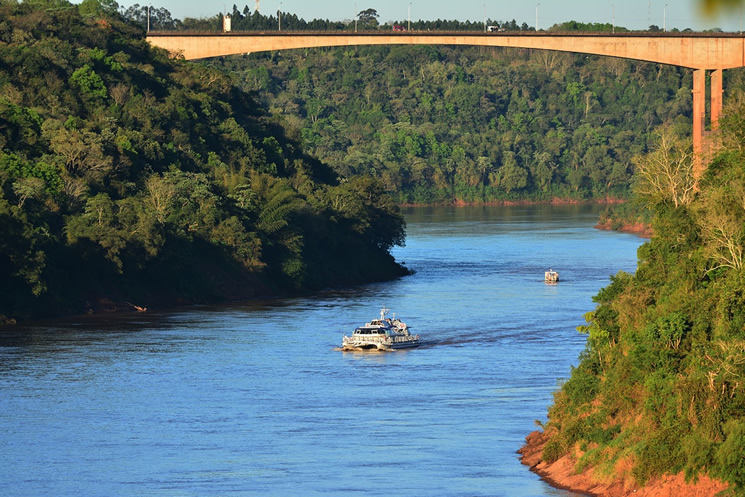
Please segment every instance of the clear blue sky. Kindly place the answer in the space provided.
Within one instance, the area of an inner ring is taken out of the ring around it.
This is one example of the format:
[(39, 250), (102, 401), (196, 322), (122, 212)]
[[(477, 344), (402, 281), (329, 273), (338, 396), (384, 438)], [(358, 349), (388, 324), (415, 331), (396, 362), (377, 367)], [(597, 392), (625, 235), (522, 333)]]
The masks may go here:
[[(405, 21), (410, 7), (412, 20), (452, 19), (482, 21), (486, 12), (486, 17), (498, 20), (515, 20), (519, 23), (526, 22), (531, 26), (535, 25), (537, 5), (539, 28), (547, 28), (554, 24), (570, 20), (585, 22), (612, 22), (615, 10), (615, 24), (633, 29), (644, 29), (652, 23), (662, 27), (664, 22), (668, 28), (690, 28), (697, 30), (719, 27), (727, 31), (738, 31), (745, 28), (745, 18), (740, 10), (730, 11), (713, 18), (707, 18), (700, 13), (698, 0), (542, 0), (426, 0), (411, 0), (411, 6), (407, 0), (260, 0), (260, 11), (265, 14), (275, 13), (281, 7), (282, 12), (291, 12), (306, 20), (317, 18), (334, 20), (351, 19), (356, 12), (369, 8), (377, 9), (381, 23), (396, 19)], [(175, 18), (192, 17), (208, 17), (219, 13), (226, 9), (230, 12), (234, 3), (242, 11), (247, 4), (251, 11), (255, 11), (255, 0), (231, 1), (175, 0), (119, 0), (120, 5), (128, 7), (136, 3), (167, 8)]]

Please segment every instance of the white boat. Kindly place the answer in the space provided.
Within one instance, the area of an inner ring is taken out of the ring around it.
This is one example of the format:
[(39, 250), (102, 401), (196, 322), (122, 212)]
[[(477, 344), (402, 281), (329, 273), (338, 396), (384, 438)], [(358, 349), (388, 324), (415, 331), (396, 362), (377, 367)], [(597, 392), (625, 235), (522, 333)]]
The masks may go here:
[(559, 273), (553, 270), (554, 269), (548, 269), (550, 270), (545, 272), (545, 282), (550, 283), (557, 283), (559, 280)]
[(345, 351), (354, 350), (394, 350), (418, 347), (420, 343), (420, 336), (410, 334), (408, 326), (394, 315), (391, 319), (387, 317), (388, 309), (382, 308), (380, 312), (380, 317), (355, 329), (351, 336), (344, 336), (342, 342), (341, 349)]

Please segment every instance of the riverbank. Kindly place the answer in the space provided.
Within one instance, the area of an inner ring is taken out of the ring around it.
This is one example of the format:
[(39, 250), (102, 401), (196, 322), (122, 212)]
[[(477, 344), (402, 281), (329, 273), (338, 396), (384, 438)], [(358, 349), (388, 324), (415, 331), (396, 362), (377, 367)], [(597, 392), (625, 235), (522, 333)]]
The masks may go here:
[(437, 203), (401, 203), (399, 207), (434, 207), (449, 206), (462, 207), (485, 206), (520, 206), (543, 205), (587, 205), (596, 204), (605, 205), (622, 204), (627, 202), (627, 199), (615, 197), (607, 197), (591, 199), (578, 199), (554, 197), (550, 199), (540, 200), (529, 199), (509, 200), (481, 201), (468, 202), (458, 199), (449, 202)]
[[(400, 204), (400, 207), (417, 207), (446, 206), (463, 207), (486, 206), (520, 206), (543, 205), (616, 205), (628, 203), (626, 199), (615, 197), (606, 197), (602, 198), (585, 200), (555, 197), (549, 200), (532, 200), (528, 199), (518, 200), (508, 200), (484, 202), (467, 202), (460, 200), (442, 204), (426, 204), (408, 203)], [(593, 227), (597, 229), (635, 234), (643, 238), (651, 238), (654, 233), (650, 224), (640, 221), (628, 221), (607, 217), (601, 216), (601, 221)]]
[(652, 227), (646, 223), (638, 222), (623, 222), (619, 224), (611, 220), (606, 220), (606, 221), (599, 223), (595, 226), (596, 229), (605, 230), (610, 230), (635, 234), (643, 238), (651, 238), (654, 233)]
[(543, 449), (549, 438), (544, 432), (534, 431), (526, 437), (526, 444), (518, 451), (521, 455), (520, 461), (554, 487), (598, 497), (622, 497), (630, 495), (641, 497), (703, 497), (714, 496), (728, 488), (726, 484), (705, 476), (699, 478), (696, 483), (686, 483), (684, 474), (670, 475), (649, 481), (642, 488), (635, 482), (630, 470), (631, 465), (622, 460), (616, 466), (614, 474), (602, 478), (595, 475), (592, 468), (588, 468), (580, 473), (575, 472), (576, 454), (565, 455), (550, 465), (541, 459)]
[(0, 305), (0, 328), (50, 319), (87, 315), (146, 312), (150, 310), (185, 308), (195, 305), (210, 305), (270, 298), (289, 298), (310, 295), (324, 290), (353, 288), (357, 286), (394, 280), (412, 274), (411, 270), (387, 253), (375, 259), (371, 254), (365, 260), (366, 264), (359, 264), (355, 267), (347, 266), (334, 275), (329, 265), (321, 274), (326, 276), (322, 281), (315, 280), (303, 286), (292, 287), (285, 281), (273, 279), (271, 274), (257, 274), (228, 267), (223, 267), (210, 261), (203, 261), (202, 266), (207, 267), (211, 277), (207, 279), (196, 273), (187, 273), (194, 281), (190, 282), (188, 276), (177, 280), (166, 278), (151, 278), (123, 283), (118, 279), (102, 279), (94, 286), (89, 284), (84, 294), (79, 288), (74, 292), (72, 287), (64, 297), (59, 292), (41, 295), (34, 307), (42, 311), (4, 315)]

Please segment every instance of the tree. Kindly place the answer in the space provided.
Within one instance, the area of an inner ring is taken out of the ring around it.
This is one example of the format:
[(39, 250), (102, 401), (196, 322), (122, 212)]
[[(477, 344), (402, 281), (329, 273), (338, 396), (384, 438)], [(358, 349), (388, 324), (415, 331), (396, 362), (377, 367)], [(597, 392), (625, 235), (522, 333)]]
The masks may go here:
[(693, 199), (696, 187), (696, 183), (693, 173), (693, 153), (690, 139), (683, 138), (675, 134), (671, 127), (665, 126), (656, 131), (657, 142), (653, 151), (645, 155), (635, 156), (632, 160), (636, 167), (633, 189), (635, 193), (642, 197), (651, 205), (666, 203), (672, 203), (675, 208), (690, 204)]
[(368, 27), (378, 27), (378, 19), (379, 15), (376, 10), (377, 9), (369, 8), (358, 13), (358, 17), (359, 21), (363, 26)]
[(527, 186), (529, 174), (527, 170), (519, 165), (516, 160), (514, 153), (510, 152), (505, 154), (504, 162), (502, 166), (499, 170), (499, 186), (509, 193), (514, 190), (519, 190)]
[(148, 177), (145, 183), (146, 192), (145, 203), (160, 224), (164, 224), (169, 215), (177, 193), (175, 185), (156, 174)]
[(93, 17), (98, 16), (109, 17), (117, 14), (119, 7), (118, 3), (114, 0), (83, 0), (78, 7), (80, 14), (85, 17)]
[(745, 486), (745, 460), (742, 456), (745, 449), (745, 423), (740, 420), (733, 419), (724, 424), (724, 430), (725, 440), (718, 448), (715, 455), (716, 459), (719, 464), (719, 473), (728, 481), (732, 482), (741, 493)]
[(107, 95), (107, 89), (102, 79), (88, 64), (76, 70), (71, 76), (70, 81), (72, 84), (78, 87), (82, 95), (92, 99), (104, 99)]
[[(740, 162), (721, 161), (713, 166), (699, 195), (700, 199), (694, 205), (697, 224), (701, 231), (704, 253), (715, 264), (709, 272), (726, 266), (740, 272), (745, 266), (745, 179), (742, 174)], [(722, 177), (715, 178), (718, 172)]]
[(123, 17), (137, 23), (145, 30), (149, 24), (150, 30), (171, 30), (181, 28), (181, 21), (177, 19), (173, 19), (171, 13), (163, 7), (157, 8), (144, 5), (135, 4), (121, 12)]

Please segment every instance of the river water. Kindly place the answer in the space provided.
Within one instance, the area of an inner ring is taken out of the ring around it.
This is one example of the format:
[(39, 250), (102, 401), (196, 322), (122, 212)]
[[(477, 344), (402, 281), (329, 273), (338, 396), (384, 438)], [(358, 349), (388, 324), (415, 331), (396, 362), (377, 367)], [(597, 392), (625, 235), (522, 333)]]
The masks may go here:
[[(394, 251), (416, 274), (396, 281), (301, 298), (101, 317), (82, 317), (0, 331), (0, 488), (6, 496), (414, 496), (573, 496), (549, 486), (519, 462), (517, 451), (537, 420), (544, 420), (558, 380), (568, 375), (586, 341), (575, 329), (593, 307), (591, 298), (617, 270), (634, 271), (639, 237), (593, 229), (599, 208), (595, 206), (538, 206), (534, 207), (421, 208), (404, 210), (408, 223), (407, 246)], [(384, 304), (424, 338), (421, 348), (387, 353), (352, 353), (336, 350), (344, 333), (377, 316)], [(542, 274), (551, 266), (562, 275), (559, 285), (545, 285)]]

